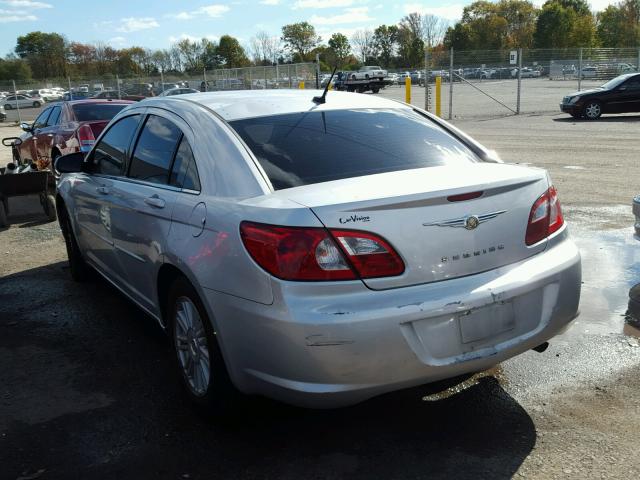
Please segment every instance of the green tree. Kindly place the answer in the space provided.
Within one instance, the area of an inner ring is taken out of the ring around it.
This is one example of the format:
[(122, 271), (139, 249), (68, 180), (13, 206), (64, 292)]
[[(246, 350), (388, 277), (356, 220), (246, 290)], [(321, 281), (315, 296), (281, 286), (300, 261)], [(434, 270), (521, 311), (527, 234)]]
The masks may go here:
[(243, 48), (237, 39), (229, 35), (223, 35), (220, 39), (216, 50), (217, 54), (224, 63), (225, 68), (235, 68), (247, 66), (250, 62)]
[(380, 25), (374, 30), (373, 45), (375, 56), (380, 59), (380, 62), (386, 67), (390, 66), (397, 47), (398, 35), (398, 27), (394, 25), (389, 26), (385, 25)]
[(603, 11), (598, 14), (598, 22), (597, 31), (598, 37), (602, 45), (606, 47), (636, 47), (640, 46), (640, 0), (626, 0), (616, 5), (610, 5)]
[(5, 59), (0, 59), (0, 80), (5, 81), (15, 80), (16, 82), (25, 81), (29, 81), (32, 77), (32, 73), (28, 63), (24, 59), (10, 58)]
[(334, 63), (340, 68), (341, 68), (346, 58), (350, 55), (351, 51), (351, 47), (348, 38), (344, 34), (340, 33), (334, 33), (328, 41), (329, 51), (328, 53), (333, 57)]
[(15, 48), (15, 52), (20, 58), (24, 58), (28, 62), (33, 74), (37, 78), (58, 77), (66, 75), (66, 55), (67, 51), (65, 38), (57, 33), (47, 33), (36, 31), (17, 38), (17, 44)]
[(321, 38), (317, 35), (314, 27), (307, 22), (297, 22), (299, 23), (289, 24), (282, 27), (282, 40), (285, 44), (285, 48), (291, 53), (295, 60), (304, 61), (308, 61), (309, 52), (321, 42)]
[(595, 21), (587, 3), (583, 0), (548, 0), (544, 4), (538, 19), (534, 36), (534, 45), (539, 48), (558, 48), (595, 46), (597, 41)]

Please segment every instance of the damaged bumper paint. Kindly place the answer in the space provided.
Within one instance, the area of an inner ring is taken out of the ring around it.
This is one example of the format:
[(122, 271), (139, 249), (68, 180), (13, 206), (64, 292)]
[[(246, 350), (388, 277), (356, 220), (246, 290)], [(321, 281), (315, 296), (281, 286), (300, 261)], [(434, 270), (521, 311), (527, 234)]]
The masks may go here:
[(212, 291), (206, 292), (213, 310), (224, 356), (234, 383), (244, 393), (263, 394), (302, 406), (325, 408), (352, 404), (383, 393), (482, 370), (539, 345), (562, 331), (577, 316), (580, 293), (581, 273), (580, 253), (565, 230), (552, 239), (544, 252), (523, 261), (480, 274), (422, 285), (379, 291), (370, 290), (360, 282), (311, 283), (273, 280), (274, 302), (269, 306)]

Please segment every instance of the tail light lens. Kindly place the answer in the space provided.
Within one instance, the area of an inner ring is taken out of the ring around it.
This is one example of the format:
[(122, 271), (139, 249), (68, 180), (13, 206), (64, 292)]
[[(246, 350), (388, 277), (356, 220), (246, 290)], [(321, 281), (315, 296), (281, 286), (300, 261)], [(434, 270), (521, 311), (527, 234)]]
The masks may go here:
[(561, 228), (564, 222), (560, 204), (558, 198), (556, 189), (552, 185), (544, 194), (539, 197), (533, 205), (530, 213), (525, 240), (527, 245), (532, 245), (546, 238)]
[(95, 142), (95, 137), (89, 125), (81, 125), (77, 131), (77, 136), (81, 153), (86, 153), (90, 151), (93, 146)]
[(365, 232), (329, 230), (324, 228), (288, 227), (268, 225), (249, 222), (242, 222), (240, 229), (242, 240), (250, 255), (261, 267), (274, 276), (286, 280), (309, 281), (331, 281), (399, 275), (404, 271), (404, 264), (399, 256), (387, 242), (375, 235)]

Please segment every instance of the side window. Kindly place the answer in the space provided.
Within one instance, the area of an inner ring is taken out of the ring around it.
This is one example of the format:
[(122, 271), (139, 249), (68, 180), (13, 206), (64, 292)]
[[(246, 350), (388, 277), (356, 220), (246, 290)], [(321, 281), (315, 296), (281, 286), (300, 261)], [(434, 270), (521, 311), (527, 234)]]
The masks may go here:
[(135, 148), (129, 171), (129, 177), (150, 182), (168, 185), (172, 160), (174, 156), (178, 142), (182, 134), (181, 130), (170, 121), (162, 117), (150, 115), (147, 120), (142, 130)]
[(57, 106), (52, 108), (52, 110), (48, 120), (47, 121), (47, 126), (53, 126), (58, 125), (61, 112), (61, 106)]
[(640, 89), (640, 75), (639, 75), (628, 80), (625, 84), (626, 87), (630, 90), (636, 90)]
[(135, 133), (140, 119), (140, 115), (131, 115), (120, 120), (111, 127), (95, 147), (93, 158), (93, 172), (108, 175), (119, 175), (123, 173), (128, 148)]
[(201, 190), (200, 182), (196, 164), (192, 151), (186, 138), (183, 136), (177, 151), (169, 183), (174, 186), (190, 190), (197, 191)]
[(33, 129), (38, 129), (45, 128), (47, 125), (47, 120), (52, 110), (50, 107), (49, 109), (45, 109), (36, 119), (33, 124)]

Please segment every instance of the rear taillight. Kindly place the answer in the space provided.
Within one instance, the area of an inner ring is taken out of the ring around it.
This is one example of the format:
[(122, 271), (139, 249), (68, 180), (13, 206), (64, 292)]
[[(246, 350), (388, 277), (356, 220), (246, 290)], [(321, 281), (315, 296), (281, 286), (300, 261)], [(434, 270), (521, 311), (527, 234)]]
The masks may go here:
[(93, 132), (89, 125), (81, 125), (77, 131), (77, 135), (79, 146), (81, 152), (86, 153), (90, 151), (93, 146), (95, 142), (95, 137)]
[(399, 275), (404, 271), (404, 264), (399, 256), (387, 242), (373, 234), (355, 231), (329, 230), (324, 228), (275, 226), (249, 222), (242, 222), (240, 229), (242, 240), (252, 258), (265, 270), (276, 277), (287, 280), (312, 281), (352, 280), (359, 278), (369, 278)]
[(564, 222), (560, 204), (557, 195), (556, 189), (552, 185), (544, 194), (539, 197), (533, 205), (530, 213), (525, 240), (527, 245), (532, 245), (544, 239), (561, 228)]

